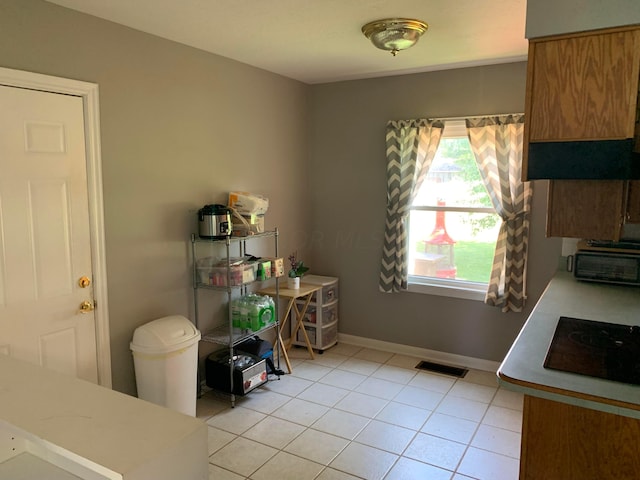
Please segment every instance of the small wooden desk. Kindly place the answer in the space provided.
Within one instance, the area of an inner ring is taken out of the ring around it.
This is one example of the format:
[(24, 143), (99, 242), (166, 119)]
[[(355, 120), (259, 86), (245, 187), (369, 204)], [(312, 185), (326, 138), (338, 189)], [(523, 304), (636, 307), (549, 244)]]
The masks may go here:
[[(294, 338), (300, 328), (303, 333), (311, 359), (315, 359), (312, 347), (305, 328), (304, 329), (303, 320), (314, 292), (316, 292), (322, 289), (322, 285), (314, 285), (301, 283), (299, 289), (279, 288), (279, 297), (289, 299), (288, 305), (283, 316), (281, 318), (278, 341), (289, 372), (292, 373), (292, 369), (287, 351), (291, 346)], [(292, 310), (295, 312), (295, 317), (296, 323), (291, 335), (287, 346), (285, 347), (281, 334), (285, 327), (289, 315)], [(276, 287), (272, 287), (258, 291), (263, 295), (276, 296)], [(300, 299), (304, 300), (303, 306), (299, 309), (296, 300)]]

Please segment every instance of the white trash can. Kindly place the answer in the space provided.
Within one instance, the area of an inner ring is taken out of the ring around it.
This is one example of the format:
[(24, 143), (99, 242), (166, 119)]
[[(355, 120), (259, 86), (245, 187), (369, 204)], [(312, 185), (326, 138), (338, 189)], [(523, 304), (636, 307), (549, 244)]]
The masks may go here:
[(191, 416), (196, 414), (198, 346), (201, 335), (192, 322), (183, 316), (175, 315), (155, 320), (136, 328), (130, 346), (133, 355), (138, 396), (140, 398)]

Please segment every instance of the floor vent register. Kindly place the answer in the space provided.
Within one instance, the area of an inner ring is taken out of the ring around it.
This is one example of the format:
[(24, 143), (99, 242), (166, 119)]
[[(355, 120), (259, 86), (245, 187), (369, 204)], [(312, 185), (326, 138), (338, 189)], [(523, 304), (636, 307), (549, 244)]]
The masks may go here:
[(468, 369), (446, 365), (427, 361), (421, 361), (415, 368), (422, 370), (430, 371), (438, 373), (443, 374), (454, 376), (458, 378), (464, 378), (467, 373), (468, 373)]

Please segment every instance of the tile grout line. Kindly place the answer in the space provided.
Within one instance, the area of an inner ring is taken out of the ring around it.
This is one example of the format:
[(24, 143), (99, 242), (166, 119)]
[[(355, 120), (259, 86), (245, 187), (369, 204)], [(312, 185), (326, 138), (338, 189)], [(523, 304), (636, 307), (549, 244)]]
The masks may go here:
[[(383, 377), (375, 377), (374, 375), (384, 366), (386, 366), (409, 370), (407, 367), (390, 363), (396, 355), (392, 355), (384, 361), (374, 360), (356, 357), (357, 353), (363, 349), (354, 352), (350, 355), (338, 354), (345, 356), (344, 360), (332, 366), (321, 364), (317, 364), (329, 370), (323, 375), (315, 380), (303, 377), (295, 377), (310, 382), (307, 386), (294, 394), (273, 391), (273, 393), (285, 396), (289, 398), (283, 405), (294, 399), (305, 401), (328, 408), (329, 409), (309, 425), (300, 424), (294, 421), (284, 419), (273, 415), (273, 414), (279, 407), (268, 413), (263, 411), (253, 410), (259, 413), (264, 414), (265, 418), (272, 418), (290, 422), (304, 427), (304, 430), (297, 434), (285, 444), (281, 447), (276, 448), (266, 444), (262, 444), (276, 450), (276, 453), (268, 458), (263, 464), (258, 467), (246, 478), (250, 478), (254, 474), (281, 452), (285, 453), (321, 466), (321, 468), (315, 478), (319, 477), (325, 471), (332, 468), (339, 471), (344, 471), (330, 466), (330, 465), (344, 450), (354, 443), (383, 451), (398, 457), (395, 460), (383, 474), (382, 478), (389, 474), (402, 458), (415, 460), (404, 456), (408, 448), (420, 433), (431, 435), (427, 432), (422, 432), (422, 430), (433, 415), (448, 396), (474, 401), (479, 401), (456, 395), (450, 395), (455, 385), (460, 381), (474, 385), (489, 386), (480, 382), (465, 381), (459, 378), (454, 379), (453, 383), (449, 386), (445, 392), (431, 390), (421, 386), (413, 385), (413, 387), (441, 394), (442, 396), (437, 403), (417, 429), (410, 428), (399, 425), (390, 421), (378, 419), (378, 422), (413, 431), (413, 435), (399, 454), (382, 448), (358, 442), (356, 439), (376, 418), (382, 411), (385, 408), (393, 402), (402, 404), (405, 402), (399, 402), (395, 400), (398, 394), (390, 398), (382, 397), (369, 393), (356, 391), (361, 385), (369, 379), (373, 379), (395, 383), (402, 386), (402, 389), (407, 388), (420, 372), (416, 372), (410, 377), (408, 381), (396, 382)], [(358, 415), (351, 411), (336, 407), (342, 400), (337, 401), (331, 405), (317, 403), (312, 400), (300, 399), (299, 396), (312, 387), (318, 384), (342, 389), (348, 392), (341, 398), (344, 398), (353, 393), (371, 396), (385, 401), (384, 405), (379, 408), (375, 414), (365, 416), (359, 415), (368, 420), (350, 439), (314, 428), (314, 425), (331, 411), (335, 410), (354, 415)], [(284, 450), (302, 435), (311, 430), (347, 440), (344, 446), (324, 464)], [(465, 448), (453, 471), (439, 465), (435, 465), (419, 460), (422, 463), (430, 465), (444, 470), (450, 472), (455, 475), (463, 459), (476, 436), (481, 425), (494, 402), (499, 391), (499, 385), (492, 396), (482, 417), (477, 424), (468, 442), (464, 443), (435, 435), (433, 436), (464, 445)], [(346, 388), (328, 383), (322, 383), (321, 380), (336, 370), (349, 373), (360, 375), (364, 377), (359, 383), (351, 388)], [(343, 364), (351, 359), (357, 360), (378, 365), (375, 369), (368, 373), (346, 369)], [(244, 436), (247, 432), (264, 420), (264, 418), (239, 434), (227, 432), (235, 436), (234, 440), (241, 437), (247, 440), (256, 441)], [(451, 378), (443, 374), (425, 372), (425, 373), (444, 378)], [(218, 412), (206, 418), (208, 420), (221, 412)], [(300, 359), (299, 365), (305, 363), (306, 359)], [(490, 450), (486, 450), (492, 453), (499, 455), (506, 456)], [(212, 456), (224, 446), (211, 453)], [(216, 465), (216, 467), (231, 471), (226, 468)], [(350, 475), (354, 476), (354, 473), (344, 472)], [(511, 431), (500, 427), (494, 427), (504, 430)], [(511, 410), (509, 407), (501, 407)], [(451, 416), (443, 413), (442, 415)], [(478, 448), (485, 450), (483, 447)]]
[[(461, 475), (468, 476), (458, 471), (476, 435), (483, 421), (487, 414), (492, 403), (496, 396), (499, 389), (497, 387), (491, 398), (491, 401), (487, 404), (487, 408), (478, 422), (476, 427), (468, 442), (465, 444), (465, 448), (454, 470), (454, 475), (459, 473)], [(476, 478), (474, 477), (468, 477), (471, 478)]]

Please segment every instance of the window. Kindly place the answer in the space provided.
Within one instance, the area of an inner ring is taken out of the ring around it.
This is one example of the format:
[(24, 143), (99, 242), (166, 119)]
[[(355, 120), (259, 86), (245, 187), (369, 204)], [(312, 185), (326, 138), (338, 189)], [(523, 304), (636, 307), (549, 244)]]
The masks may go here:
[(486, 292), (493, 262), (494, 253), (501, 222), (500, 217), (496, 214), (484, 185), (468, 140), (465, 121), (446, 121), (444, 132), (431, 167), (412, 204), (409, 219), (408, 269), (409, 275), (409, 290), (420, 292), (482, 300)]

